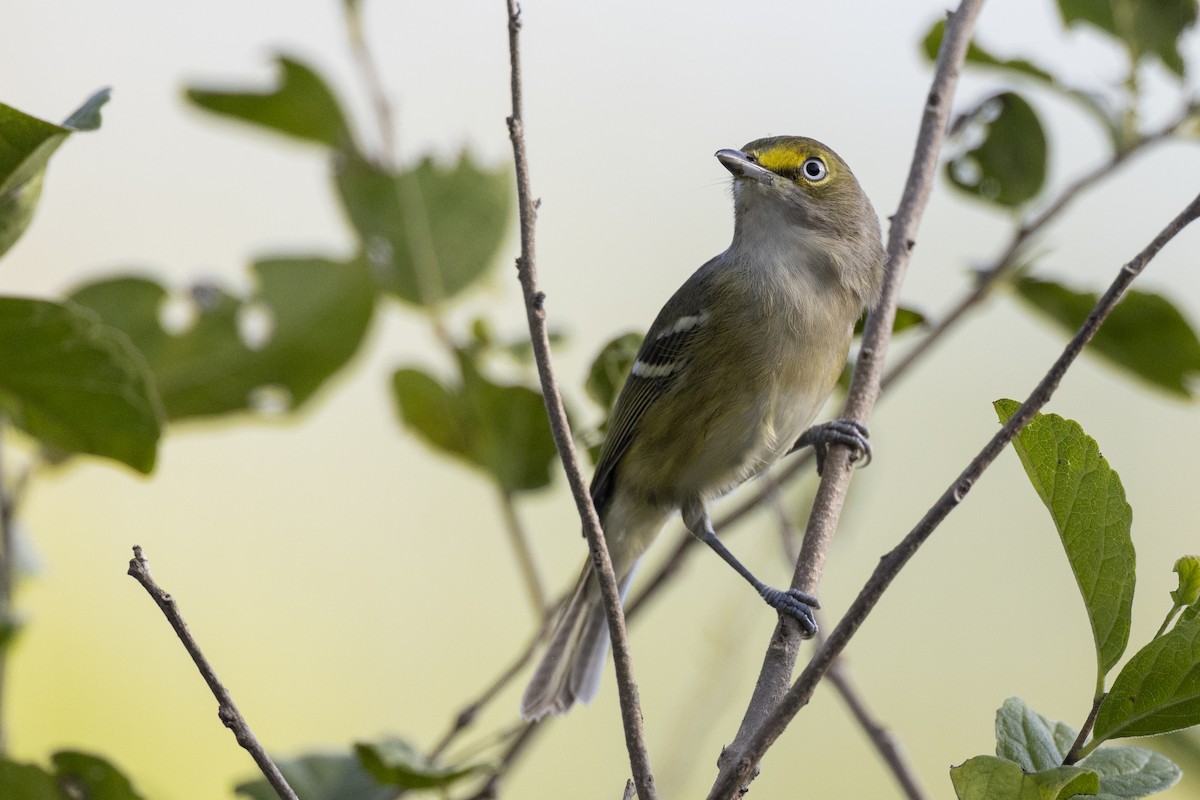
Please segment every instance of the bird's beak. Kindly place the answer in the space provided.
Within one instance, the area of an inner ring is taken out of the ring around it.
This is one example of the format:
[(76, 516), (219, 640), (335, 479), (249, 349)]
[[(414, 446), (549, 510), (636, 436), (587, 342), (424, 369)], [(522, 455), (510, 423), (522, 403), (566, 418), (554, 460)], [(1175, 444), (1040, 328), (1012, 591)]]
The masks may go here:
[(752, 180), (764, 185), (773, 185), (775, 177), (774, 173), (751, 160), (747, 154), (741, 151), (733, 149), (722, 149), (715, 153), (716, 158), (737, 178)]

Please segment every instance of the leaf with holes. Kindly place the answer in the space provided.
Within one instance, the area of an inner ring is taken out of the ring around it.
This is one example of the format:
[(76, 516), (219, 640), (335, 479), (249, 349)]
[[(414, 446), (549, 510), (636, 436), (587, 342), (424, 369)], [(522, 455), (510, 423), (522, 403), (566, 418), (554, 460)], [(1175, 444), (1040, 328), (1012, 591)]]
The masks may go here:
[(340, 160), (336, 176), (345, 210), (375, 270), (376, 279), (389, 292), (408, 303), (427, 308), (436, 307), (480, 281), (494, 263), (506, 232), (512, 205), (511, 179), (507, 169), (485, 170), (465, 154), (450, 168), (426, 158), (410, 170), (393, 173), (355, 156)]
[(1065, 25), (1074, 26), (1084, 23), (1113, 37), (1123, 43), (1132, 61), (1137, 63), (1153, 56), (1181, 79), (1186, 74), (1186, 63), (1179, 50), (1179, 40), (1197, 22), (1197, 4), (1195, 0), (1058, 0), (1059, 11)]
[[(346, 263), (304, 257), (260, 260), (252, 266), (259, 287), (253, 297), (242, 299), (212, 285), (194, 287), (185, 303), (194, 319), (184, 331), (167, 331), (161, 320), (170, 293), (152, 280), (130, 276), (108, 279), (76, 289), (72, 300), (97, 311), (108, 323), (125, 331), (147, 358), (170, 420), (281, 406), (285, 411), (299, 408), (356, 353), (372, 318), (376, 293), (366, 264), (356, 261)], [(257, 320), (261, 330), (251, 336), (248, 323)]]
[(976, 144), (968, 144), (965, 151), (950, 159), (946, 166), (946, 174), (953, 185), (970, 195), (990, 203), (1009, 208), (1017, 207), (1035, 198), (1041, 191), (1045, 183), (1048, 154), (1047, 140), (1037, 114), (1027, 101), (1014, 92), (1002, 92), (984, 100), (973, 109), (965, 113), (957, 125), (956, 139), (963, 141), (978, 133), (983, 138)]

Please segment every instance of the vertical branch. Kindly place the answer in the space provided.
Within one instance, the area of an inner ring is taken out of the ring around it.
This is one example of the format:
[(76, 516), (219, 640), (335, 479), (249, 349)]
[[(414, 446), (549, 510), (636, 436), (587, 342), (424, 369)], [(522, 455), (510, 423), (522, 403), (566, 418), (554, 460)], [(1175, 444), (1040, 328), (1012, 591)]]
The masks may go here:
[[(866, 422), (879, 395), (881, 376), (901, 286), (920, 221), (930, 194), (956, 83), (982, 0), (964, 0), (949, 18), (920, 127), (914, 155), (898, 211), (893, 215), (887, 249), (887, 268), (881, 300), (868, 318), (843, 417)], [(736, 737), (719, 759), (722, 782), (735, 766), (743, 775), (750, 775), (755, 764), (742, 765), (746, 743), (777, 705), (789, 684), (801, 641), (795, 621), (782, 617), (770, 642), (755, 689)], [(791, 587), (815, 595), (849, 485), (852, 467), (847, 447), (832, 446), (810, 516)]]
[(985, 445), (901, 542), (882, 558), (871, 577), (828, 638), (759, 728), (754, 731), (739, 752), (737, 762), (721, 774), (710, 795), (710, 800), (722, 800), (735, 797), (757, 762), (811, 697), (817, 684), (828, 671), (899, 572), (938, 526), (961, 502), (986, 469), (1049, 400), (1069, 368), (1135, 279), (1160, 250), (1185, 227), (1200, 216), (1200, 198), (1199, 194), (1132, 260), (1123, 266), (1109, 288), (1098, 301), (1079, 330), (1018, 410)]
[(576, 505), (580, 514), (610, 631), (625, 738), (632, 772), (640, 800), (657, 800), (642, 728), (642, 717), (619, 592), (613, 568), (598, 516), (585, 483), (553, 370), (544, 309), (545, 296), (537, 287), (534, 247), (534, 237), (537, 203), (532, 197), (524, 136), (521, 66), (519, 40), (521, 21), (517, 0), (507, 0), (511, 77), (512, 115), (507, 119), (513, 150), (517, 183), (520, 230), (520, 254), (517, 260), (518, 278), (523, 291), (531, 340), (552, 431)]
[(366, 37), (362, 17), (362, 3), (356, 0), (342, 3), (351, 47), (351, 52), (370, 98), (380, 137), (380, 155), (389, 168), (396, 167), (396, 157), (395, 128), (393, 111), (376, 64), (372, 56)]

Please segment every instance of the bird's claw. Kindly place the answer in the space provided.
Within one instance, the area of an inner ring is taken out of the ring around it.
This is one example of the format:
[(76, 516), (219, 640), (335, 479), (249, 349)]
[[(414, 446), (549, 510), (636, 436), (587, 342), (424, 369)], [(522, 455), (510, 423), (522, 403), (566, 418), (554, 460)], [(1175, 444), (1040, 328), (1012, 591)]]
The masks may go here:
[(853, 419), (836, 419), (825, 423), (811, 427), (802, 435), (793, 449), (808, 445), (812, 446), (816, 457), (818, 474), (823, 474), (825, 459), (829, 444), (842, 444), (850, 449), (850, 463), (862, 462), (861, 466), (866, 466), (872, 461), (873, 450), (868, 439), (870, 432), (865, 424)]
[(763, 599), (780, 614), (785, 614), (796, 620), (800, 627), (802, 638), (808, 639), (816, 635), (818, 628), (814, 612), (820, 605), (816, 597), (796, 589), (791, 589), (784, 591), (770, 587), (764, 587), (761, 592)]

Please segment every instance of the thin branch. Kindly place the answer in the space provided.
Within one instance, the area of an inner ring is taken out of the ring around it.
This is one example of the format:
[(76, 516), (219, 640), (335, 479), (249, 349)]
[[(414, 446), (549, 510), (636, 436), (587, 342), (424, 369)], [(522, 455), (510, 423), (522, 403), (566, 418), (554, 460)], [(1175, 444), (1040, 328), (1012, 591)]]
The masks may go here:
[(528, 537), (515, 508), (514, 498), (511, 492), (500, 489), (500, 502), (506, 529), (514, 555), (518, 564), (535, 619), (540, 622), (547, 617), (547, 601), (543, 583), (538, 572), (532, 550), (529, 544)]
[(498, 797), (499, 785), (508, 772), (531, 742), (536, 734), (545, 728), (544, 722), (527, 722), (525, 726), (509, 746), (498, 764), (478, 791), (466, 800), (493, 800)]
[(891, 365), (880, 386), (885, 389), (905, 372), (970, 311), (986, 298), (999, 280), (1011, 272), (1018, 263), (1017, 256), (1031, 239), (1056, 218), (1083, 193), (1101, 180), (1110, 176), (1114, 170), (1135, 155), (1151, 146), (1169, 138), (1197, 114), (1197, 104), (1188, 103), (1176, 118), (1159, 129), (1141, 136), (1125, 148), (1116, 151), (1105, 161), (1072, 181), (1048, 204), (1039, 212), (1016, 228), (1000, 254), (986, 267), (977, 272), (974, 286), (917, 342)]
[(128, 573), (142, 585), (154, 600), (182, 642), (219, 704), (218, 715), (223, 724), (232, 731), (239, 745), (248, 751), (269, 783), (281, 800), (298, 800), (297, 796), (275, 764), (260, 744), (200, 649), (176, 605), (174, 598), (157, 585), (152, 577), (141, 547), (133, 546), (134, 558), (130, 561)]
[(521, 23), (517, 0), (506, 0), (508, 15), (508, 34), (510, 50), (512, 113), (508, 120), (517, 181), (520, 228), (520, 255), (517, 260), (518, 277), (523, 291), (533, 349), (553, 435), (583, 524), (610, 631), (626, 745), (640, 800), (656, 800), (657, 796), (642, 727), (642, 716), (629, 648), (621, 600), (609, 553), (596, 511), (584, 480), (553, 370), (544, 309), (545, 295), (538, 289), (534, 252), (534, 236), (537, 205), (532, 197), (524, 136), (519, 34)]
[(394, 114), (379, 71), (367, 41), (362, 16), (362, 2), (344, 2), (343, 6), (348, 36), (350, 40), (351, 52), (370, 98), (380, 137), (380, 154), (385, 164), (393, 169), (396, 165)]
[(899, 572), (938, 526), (963, 499), (991, 463), (1049, 400), (1068, 369), (1119, 301), (1130, 284), (1165, 245), (1189, 224), (1200, 216), (1200, 199), (1200, 194), (1132, 260), (1123, 266), (1105, 294), (1100, 298), (1079, 330), (1015, 414), (991, 439), (902, 541), (883, 558), (844, 616), (761, 727), (755, 731), (741, 751), (735, 768), (723, 773), (710, 796), (713, 800), (734, 797), (763, 754), (779, 736), (798, 711), (809, 701), (817, 684), (827, 672)]
[(1063, 760), (1063, 765), (1072, 765), (1076, 763), (1086, 755), (1085, 744), (1092, 731), (1102, 703), (1107, 694), (1101, 693), (1095, 700), (1089, 713), (1075, 740)]
[(636, 793), (636, 789), (633, 779), (628, 779), (625, 787), (622, 800), (633, 800)]
[[(866, 423), (879, 395), (883, 364), (892, 331), (899, 294), (920, 219), (930, 196), (957, 79), (982, 0), (964, 0), (948, 19), (918, 135), (915, 152), (898, 211), (893, 215), (887, 250), (888, 257), (882, 297), (867, 322), (843, 416)], [(756, 767), (757, 758), (744, 770), (746, 745), (786, 691), (796, 660), (801, 640), (795, 620), (782, 617), (769, 644), (760, 675), (736, 737), (717, 760), (722, 770), (717, 786), (725, 784), (729, 775), (736, 773), (747, 778)], [(834, 446), (828, 453), (823, 477), (813, 504), (791, 587), (815, 595), (847, 492), (852, 470), (848, 447)]]
[(909, 800), (929, 800), (930, 796), (921, 785), (914, 769), (901, 749), (900, 743), (890, 730), (876, 719), (848, 675), (844, 659), (839, 658), (833, 664), (825, 677), (842, 698), (852, 715), (867, 735), (871, 743), (879, 753)]

